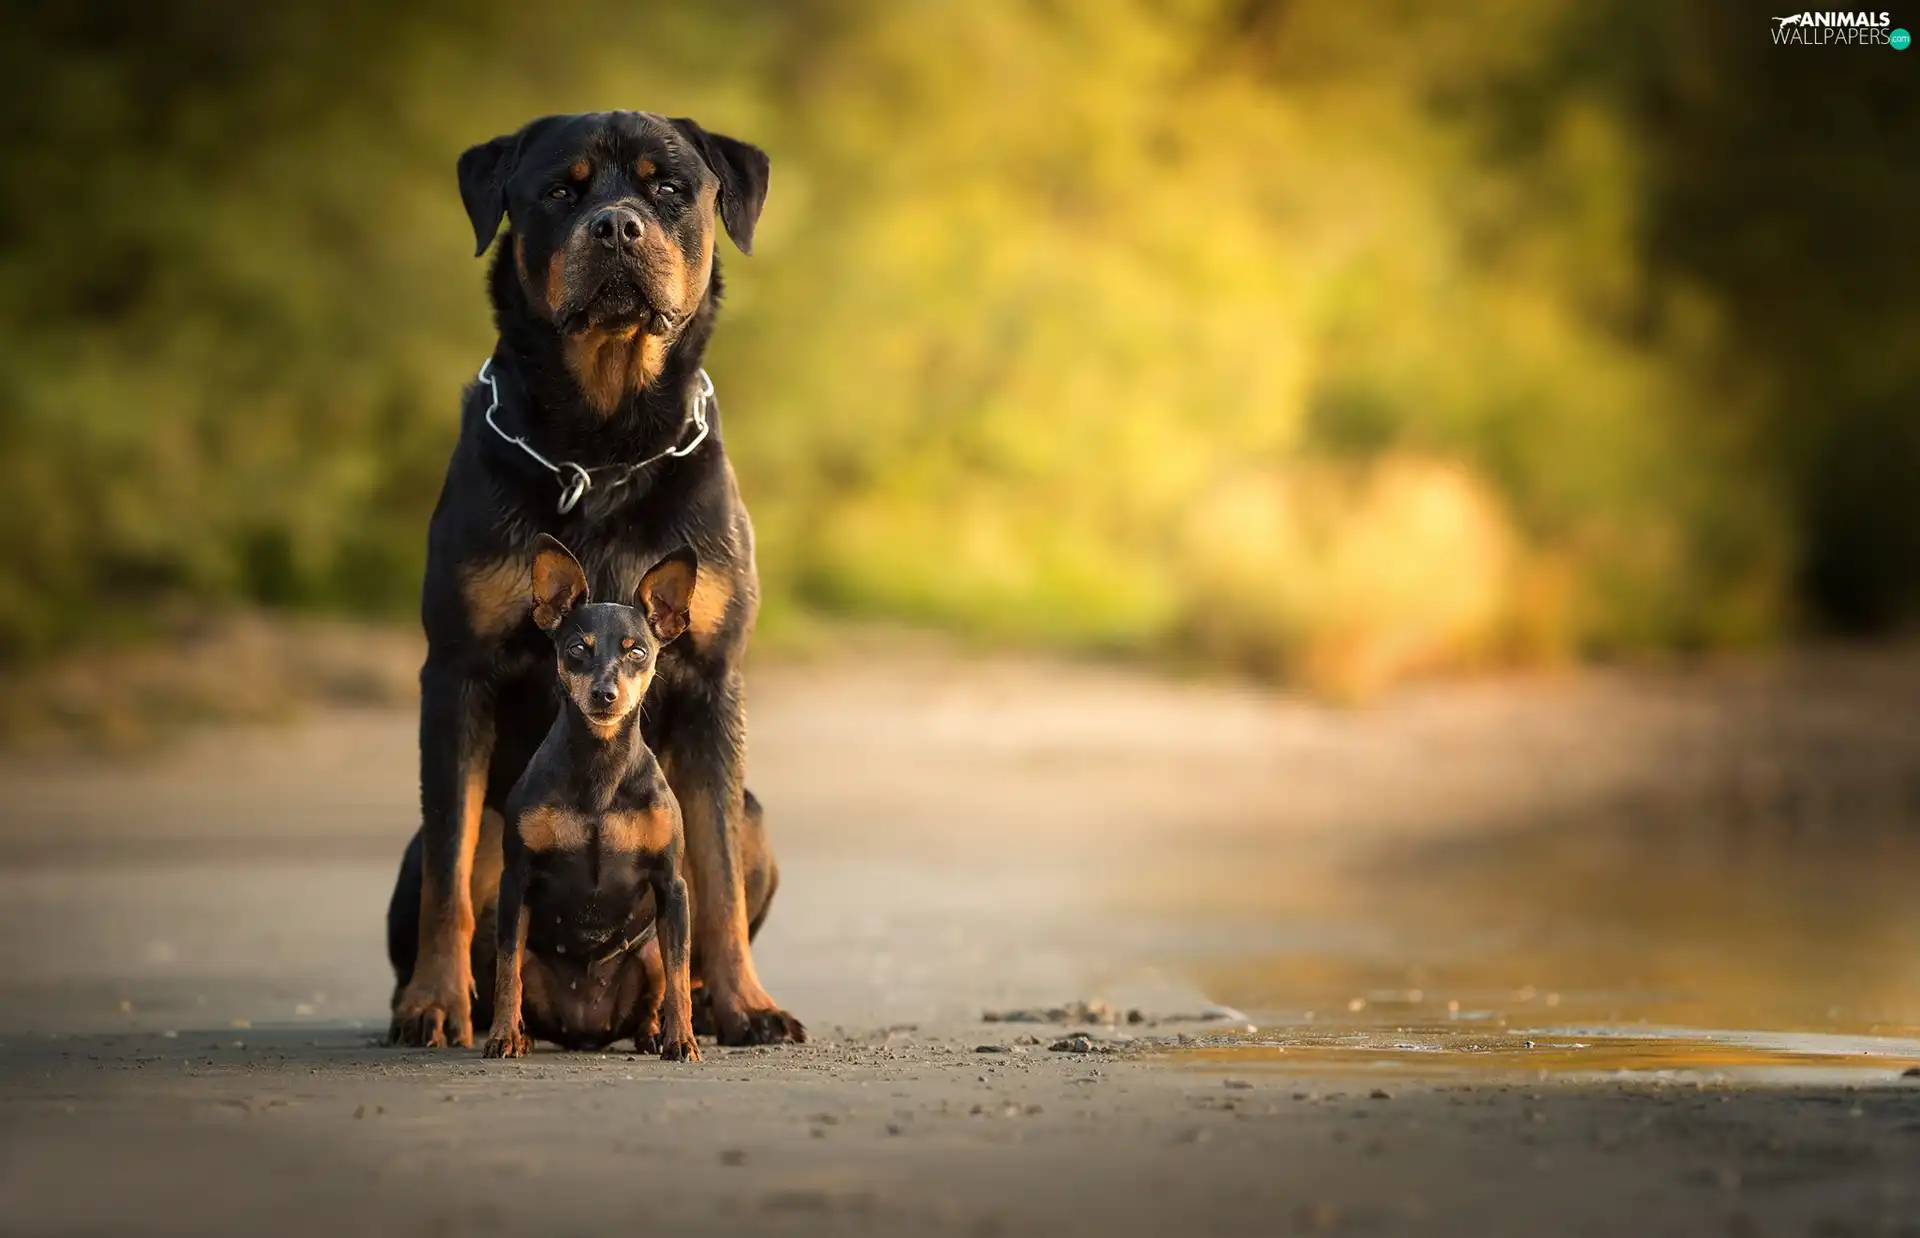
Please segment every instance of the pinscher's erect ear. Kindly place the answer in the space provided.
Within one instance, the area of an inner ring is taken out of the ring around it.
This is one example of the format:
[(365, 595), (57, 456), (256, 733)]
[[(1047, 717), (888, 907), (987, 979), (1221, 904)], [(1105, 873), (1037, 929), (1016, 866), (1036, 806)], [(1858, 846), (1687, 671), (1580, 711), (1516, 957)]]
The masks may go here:
[(536, 540), (532, 572), (533, 598), (533, 615), (536, 625), (544, 631), (551, 632), (557, 629), (573, 609), (588, 600), (588, 584), (584, 569), (570, 551), (555, 538), (542, 533)]
[(697, 577), (697, 558), (691, 548), (682, 548), (664, 558), (644, 575), (636, 591), (636, 605), (646, 613), (650, 629), (662, 644), (670, 642), (687, 629), (690, 604)]

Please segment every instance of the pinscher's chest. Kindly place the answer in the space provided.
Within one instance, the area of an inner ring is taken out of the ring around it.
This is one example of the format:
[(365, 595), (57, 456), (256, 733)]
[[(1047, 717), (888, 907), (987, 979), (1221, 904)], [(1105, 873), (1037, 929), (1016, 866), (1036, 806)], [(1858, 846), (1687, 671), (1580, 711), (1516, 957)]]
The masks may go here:
[(526, 857), (524, 899), (527, 916), (529, 949), (540, 955), (592, 957), (632, 937), (653, 921), (650, 882), (655, 867), (667, 861), (674, 828), (670, 808), (661, 805), (635, 811), (584, 812), (548, 806), (530, 808), (518, 814), (515, 824)]

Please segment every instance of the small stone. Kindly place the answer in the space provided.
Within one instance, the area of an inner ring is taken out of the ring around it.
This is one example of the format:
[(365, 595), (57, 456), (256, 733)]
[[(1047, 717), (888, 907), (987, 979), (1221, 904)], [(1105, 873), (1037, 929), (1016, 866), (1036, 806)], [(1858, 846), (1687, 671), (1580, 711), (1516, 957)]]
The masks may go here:
[(1126, 1014), (1126, 1022), (1131, 1025), (1137, 1025), (1145, 1022), (1145, 1016), (1143, 1012), (1137, 1008), (1130, 1008)]
[(984, 1054), (992, 1054), (1005, 1053), (1009, 1052), (1009, 1046), (991, 1044), (981, 1044), (974, 1047), (974, 1052)]
[(366, 1109), (363, 1103), (354, 1110), (353, 1116), (356, 1120), (365, 1118), (366, 1113)]
[(736, 1167), (746, 1164), (747, 1154), (743, 1149), (735, 1148), (730, 1148), (722, 1150), (720, 1157), (722, 1164), (727, 1166)]
[(1920, 1066), (1913, 1066), (1903, 1071), (1901, 1077), (1906, 1078), (1920, 1078)]
[(1091, 1038), (1083, 1034), (1076, 1034), (1057, 1041), (1050, 1045), (1050, 1052), (1090, 1053), (1094, 1051), (1094, 1043)]
[(1224, 1081), (1225, 1088), (1232, 1090), (1249, 1090), (1253, 1087), (1252, 1083), (1246, 1080), (1234, 1078), (1229, 1078)]

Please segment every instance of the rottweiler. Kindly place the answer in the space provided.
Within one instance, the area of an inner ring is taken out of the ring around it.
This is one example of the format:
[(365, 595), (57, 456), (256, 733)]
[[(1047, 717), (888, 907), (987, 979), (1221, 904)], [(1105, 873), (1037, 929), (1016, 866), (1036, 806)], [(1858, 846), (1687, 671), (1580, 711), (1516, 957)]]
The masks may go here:
[(502, 806), (559, 709), (549, 642), (533, 621), (529, 585), (536, 539), (545, 532), (572, 547), (597, 597), (633, 597), (643, 571), (683, 546), (699, 561), (685, 636), (663, 650), (639, 722), (684, 815), (693, 976), (711, 1029), (723, 1045), (804, 1041), (805, 1029), (762, 988), (749, 947), (779, 883), (758, 803), (745, 788), (742, 659), (759, 604), (752, 529), (722, 444), (721, 413), (702, 365), (722, 295), (716, 228), (748, 254), (769, 185), (769, 157), (757, 147), (685, 120), (636, 111), (546, 117), (463, 152), (457, 182), (481, 256), (495, 246), (488, 284), (499, 339), (464, 398), (462, 424), (430, 527), (421, 611), (429, 648), (421, 674), (421, 828), (408, 849), (389, 911), (389, 952), (397, 975), (390, 1039), (412, 1046), (466, 1045), (491, 1016), (495, 933), (475, 930), (494, 918), (501, 863)]
[(534, 623), (551, 636), (563, 704), (548, 734), (508, 797), (497, 908), (495, 1000), (485, 1057), (520, 1057), (536, 1039), (592, 1050), (631, 1036), (639, 1052), (657, 1052), (666, 1060), (698, 1060), (690, 1007), (688, 896), (680, 870), (684, 835), (678, 803), (640, 733), (637, 711), (655, 672), (659, 651), (686, 630), (697, 571), (697, 557), (683, 549), (643, 574), (632, 605), (592, 602), (584, 568), (562, 544), (543, 534), (536, 540), (531, 589)]

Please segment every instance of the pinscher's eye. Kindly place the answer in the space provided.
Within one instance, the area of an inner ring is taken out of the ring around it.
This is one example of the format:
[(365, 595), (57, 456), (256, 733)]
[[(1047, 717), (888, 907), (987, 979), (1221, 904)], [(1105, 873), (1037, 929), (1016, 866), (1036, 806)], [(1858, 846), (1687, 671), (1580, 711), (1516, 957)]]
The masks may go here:
[(565, 657), (569, 664), (575, 666), (582, 665), (586, 662), (589, 650), (585, 643), (576, 641), (568, 646), (565, 652)]
[(549, 189), (547, 198), (557, 201), (569, 201), (575, 196), (575, 192), (571, 186), (564, 184), (558, 184)]

